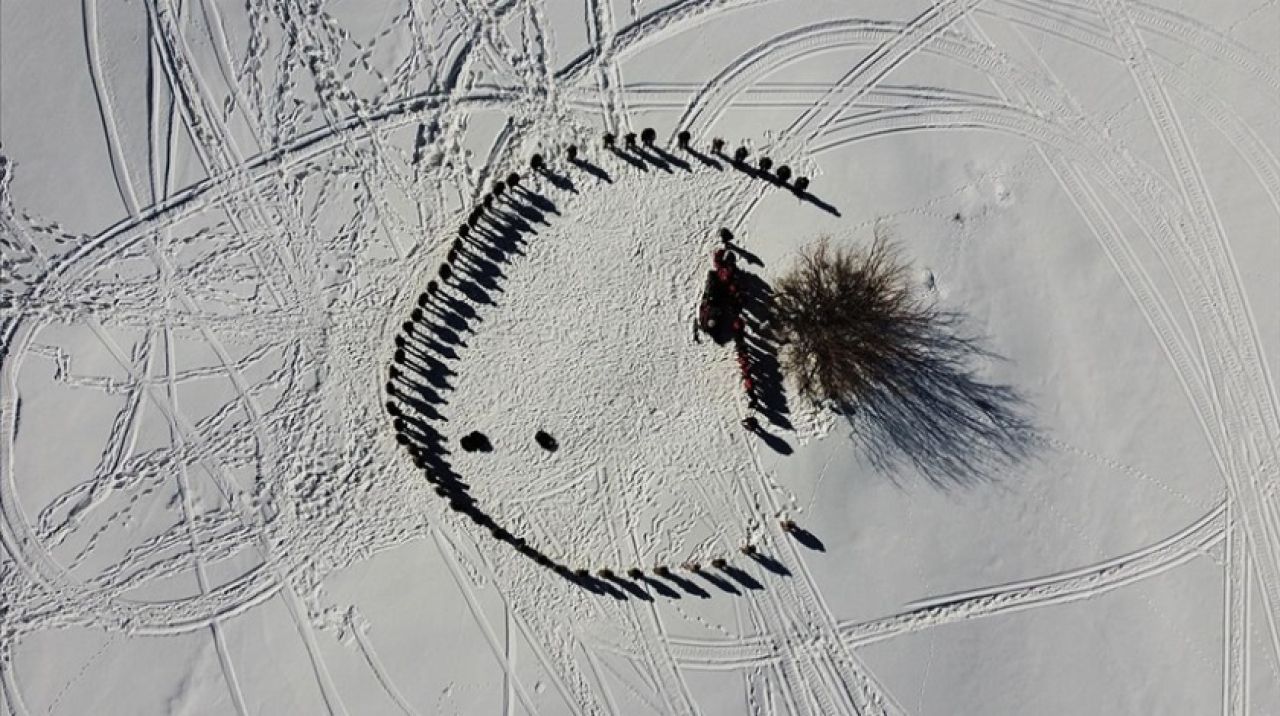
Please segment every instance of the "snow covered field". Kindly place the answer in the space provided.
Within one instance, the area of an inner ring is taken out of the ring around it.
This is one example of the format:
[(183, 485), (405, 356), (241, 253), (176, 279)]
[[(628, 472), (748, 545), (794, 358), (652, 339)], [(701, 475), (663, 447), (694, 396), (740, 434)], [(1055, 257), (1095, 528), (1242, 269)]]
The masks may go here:
[[(1280, 403), (1271, 366), (1280, 346), (1280, 4), (1259, 0), (66, 0), (0, 2), (0, 714), (1280, 714)], [(962, 316), (993, 356), (973, 366), (984, 381), (1016, 390), (1034, 424), (1030, 458), (964, 486), (874, 464), (842, 419), (789, 393), (765, 440), (739, 427), (748, 410), (732, 352), (692, 332), (701, 286), (722, 225), (757, 260), (745, 268), (770, 283), (818, 237), (864, 247), (878, 231), (897, 240), (922, 293)], [(478, 200), (512, 170), (523, 173), (522, 228), (507, 249), (468, 246), (460, 262), (493, 267), (469, 285), (449, 284), (458, 342), (409, 361), (440, 361), (449, 371), (433, 423), (481, 511), (559, 564), (619, 574), (593, 592), (522, 555), (442, 499), (396, 440), (384, 388), (404, 326)], [(812, 180), (800, 196), (710, 153), (714, 136)], [(600, 138), (656, 128), (656, 148), (618, 154)], [(478, 430), (494, 449), (464, 453), (456, 441)], [(527, 171), (533, 153), (547, 157), (548, 176)], [(542, 450), (534, 431), (552, 433), (559, 449)]]

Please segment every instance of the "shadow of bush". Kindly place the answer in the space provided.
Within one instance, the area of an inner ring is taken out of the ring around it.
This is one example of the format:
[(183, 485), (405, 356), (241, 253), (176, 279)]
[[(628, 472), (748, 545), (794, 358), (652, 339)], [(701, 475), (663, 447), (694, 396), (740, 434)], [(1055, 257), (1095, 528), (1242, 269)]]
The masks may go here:
[(914, 293), (907, 266), (886, 238), (879, 234), (868, 249), (833, 249), (826, 238), (802, 251), (796, 266), (776, 283), (774, 308), (784, 345), (783, 366), (806, 398), (830, 405), (849, 422), (853, 436), (879, 470), (891, 474), (906, 463), (913, 466), (931, 482), (944, 488), (984, 481), (1032, 456), (1037, 440), (1025, 400), (1013, 387), (983, 381), (975, 365), (1000, 358), (982, 347), (980, 339), (962, 333), (962, 314), (943, 310)]

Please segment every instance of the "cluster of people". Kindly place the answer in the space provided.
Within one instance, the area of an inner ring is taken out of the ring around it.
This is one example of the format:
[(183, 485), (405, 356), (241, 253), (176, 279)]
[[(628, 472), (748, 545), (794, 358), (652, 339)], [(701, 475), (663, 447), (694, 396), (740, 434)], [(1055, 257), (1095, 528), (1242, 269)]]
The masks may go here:
[(775, 171), (773, 160), (767, 156), (762, 157), (757, 160), (755, 169), (751, 167), (748, 161), (750, 150), (744, 146), (737, 147), (731, 157), (725, 154), (725, 141), (720, 138), (714, 138), (711, 145), (712, 154), (727, 160), (739, 169), (750, 172), (754, 172), (767, 179), (783, 186), (788, 186), (795, 194), (804, 196), (811, 181), (806, 177), (795, 177), (794, 182), (788, 183), (793, 178), (793, 170), (787, 165), (778, 166)]
[[(698, 312), (697, 327), (720, 345), (733, 341), (740, 374), (741, 384), (751, 406), (756, 406), (756, 387), (753, 369), (754, 365), (748, 345), (746, 331), (747, 325), (743, 310), (746, 297), (737, 263), (737, 256), (729, 245), (733, 237), (729, 229), (722, 228), (719, 235), (723, 244), (712, 253), (713, 267), (707, 273)], [(743, 420), (743, 426), (752, 431), (759, 429), (758, 420), (752, 415)]]
[[(469, 494), (469, 487), (451, 468), (444, 445), (446, 441), (435, 425), (446, 420), (437, 409), (446, 403), (444, 396), (451, 389), (450, 378), (455, 375), (450, 365), (458, 360), (458, 350), (465, 347), (459, 332), (474, 333), (471, 324), (479, 319), (475, 304), (493, 303), (488, 293), (499, 289), (497, 264), (508, 262), (511, 254), (518, 253), (549, 202), (525, 186), (525, 179), (516, 171), (493, 183), (458, 229), (444, 260), (417, 299), (417, 305), (395, 339), (396, 348), (386, 387), (386, 408), (396, 432), (396, 438), (439, 495), (449, 500), (450, 508), (464, 515), (499, 539), (546, 568), (569, 571), (491, 519)], [(458, 446), (467, 451), (493, 450), (485, 435), (473, 431), (458, 440)], [(544, 170), (543, 159), (535, 154), (529, 165), (535, 173)]]
[(742, 334), (744, 326), (740, 313), (742, 302), (741, 292), (737, 280), (737, 258), (733, 251), (726, 247), (719, 247), (713, 253), (713, 269), (708, 270), (698, 313), (699, 328), (721, 344)]
[[(458, 360), (458, 349), (466, 347), (459, 334), (472, 331), (470, 324), (479, 319), (474, 304), (492, 303), (487, 292), (498, 289), (496, 264), (506, 262), (540, 221), (543, 210), (555, 205), (527, 187), (526, 179), (514, 171), (493, 184), (458, 228), (444, 261), (417, 300), (417, 305), (395, 339), (396, 350), (386, 386), (388, 410), (397, 439), (439, 495), (449, 500), (449, 506), (538, 564), (594, 591), (616, 593), (611, 583), (635, 592), (635, 584), (626, 582), (609, 568), (592, 571), (560, 564), (495, 522), (477, 504), (464, 481), (450, 468), (444, 439), (435, 426), (446, 419), (437, 410), (447, 402), (443, 396), (451, 387), (451, 364)], [(721, 342), (734, 339), (745, 390), (752, 394), (751, 362), (744, 340), (743, 306), (736, 255), (728, 245), (731, 235), (726, 228), (721, 233), (726, 245), (715, 251), (699, 316), (700, 327)], [(528, 164), (533, 173), (547, 177), (552, 186), (564, 186), (540, 154), (533, 154)], [(459, 446), (468, 451), (487, 451), (493, 448), (483, 434), (474, 431), (460, 439)], [(596, 168), (580, 157), (578, 146), (570, 144), (564, 154), (572, 166), (589, 171)], [(651, 574), (690, 587), (667, 566), (653, 566)], [(539, 446), (548, 451), (559, 449), (557, 440), (541, 430), (534, 437)], [(637, 582), (648, 579), (644, 570), (633, 566), (622, 573)], [(657, 132), (646, 127), (638, 139), (652, 149)], [(678, 134), (679, 146), (691, 152), (689, 132)], [(687, 563), (681, 566), (690, 573), (706, 574), (698, 563)], [(728, 560), (718, 558), (711, 561), (713, 568), (727, 570)], [(623, 136), (628, 149), (636, 147), (635, 133)], [(612, 134), (604, 134), (604, 144), (612, 150), (616, 140)], [(755, 547), (749, 544), (740, 548), (743, 554), (755, 557)], [(789, 178), (789, 170), (781, 166), (777, 175)], [(716, 140), (718, 153), (724, 142)]]

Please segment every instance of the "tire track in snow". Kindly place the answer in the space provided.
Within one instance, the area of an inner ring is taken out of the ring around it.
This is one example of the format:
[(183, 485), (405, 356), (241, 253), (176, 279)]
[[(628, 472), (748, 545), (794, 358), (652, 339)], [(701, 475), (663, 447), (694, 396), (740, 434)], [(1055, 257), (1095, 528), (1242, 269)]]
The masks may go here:
[[(1134, 293), (1149, 320), (1165, 327), (1156, 331), (1162, 346), (1178, 368), (1178, 373), (1216, 452), (1217, 447), (1209, 421), (1215, 421), (1218, 434), (1225, 434), (1227, 429), (1221, 418), (1221, 412), (1207, 384), (1199, 378), (1188, 381), (1186, 375), (1204, 375), (1180, 345), (1184, 342), (1169, 337), (1179, 332), (1171, 318), (1163, 317), (1168, 311), (1142, 286), (1150, 284), (1141, 268), (1135, 264), (1120, 273), (1129, 287), (1138, 286), (1142, 289)], [(885, 113), (894, 126), (851, 136), (837, 137), (816, 149), (814, 153), (831, 150), (850, 142), (897, 132), (964, 128), (1011, 131), (1018, 135), (1055, 144), (1054, 139), (1043, 136), (1038, 120), (1009, 113), (986, 110), (972, 115), (961, 111), (962, 119), (923, 120), (911, 117), (919, 112)], [(1119, 230), (1105, 212), (1095, 195), (1088, 203), (1088, 207), (1073, 197), (1089, 192), (1072, 168), (1054, 160), (1060, 180), (1105, 248), (1116, 243)], [(1132, 208), (1136, 214), (1149, 213), (1149, 209), (1125, 197), (1119, 185), (1112, 185), (1113, 194)], [(1117, 250), (1113, 245), (1108, 251), (1109, 257), (1119, 268), (1121, 259), (1132, 260), (1128, 249)], [(1204, 340), (1197, 331), (1197, 345), (1203, 355)], [(1063, 134), (1058, 137), (1070, 145), (1071, 136)], [(1089, 220), (1091, 213), (1100, 214), (1102, 220)], [(1157, 240), (1147, 234), (1154, 244)], [(1139, 229), (1146, 233), (1147, 227)]]
[[(783, 550), (783, 560), (801, 574), (788, 579), (768, 579), (770, 587), (750, 594), (749, 605), (759, 613), (762, 622), (788, 636), (776, 646), (784, 654), (776, 662), (787, 691), (793, 694), (798, 690), (811, 701), (794, 702), (799, 714), (813, 713), (827, 715), (885, 713), (903, 713), (890, 696), (873, 678), (865, 666), (839, 638), (836, 622), (823, 602), (792, 541), (772, 535), (771, 543)], [(758, 529), (761, 514), (779, 514), (780, 510), (754, 447), (748, 444), (744, 446), (752, 455), (757, 483), (751, 491), (739, 482), (713, 473), (712, 478), (721, 494), (730, 496), (717, 515), (722, 523), (746, 525), (748, 532)], [(822, 672), (835, 676), (835, 683), (824, 683)]]
[[(1236, 150), (1239, 158), (1248, 165), (1258, 182), (1267, 194), (1276, 210), (1280, 215), (1280, 161), (1248, 122), (1222, 99), (1180, 65), (1167, 56), (1148, 48), (1149, 55), (1160, 61), (1163, 81), (1167, 88), (1190, 102), (1205, 120), (1209, 121)], [(1093, 28), (1058, 20), (1037, 24), (1020, 15), (992, 14), (1001, 20), (1049, 34), (1120, 62), (1125, 61), (1113, 44), (1106, 42), (1110, 37), (1103, 28)], [(1004, 2), (1000, 3), (1014, 8), (1028, 3)], [(1031, 53), (1035, 49), (1023, 38), (1024, 45)]]
[(618, 30), (610, 51), (606, 53), (597, 47), (590, 48), (569, 62), (555, 73), (555, 77), (565, 86), (573, 85), (601, 61), (613, 61), (678, 34), (689, 31), (700, 25), (717, 20), (724, 13), (753, 6), (774, 3), (780, 0), (678, 0), (639, 18)]
[[(658, 685), (657, 694), (663, 701), (668, 713), (690, 715), (696, 713), (697, 709), (690, 690), (666, 648), (660, 641), (656, 644), (648, 639), (640, 639), (635, 643), (640, 656), (649, 669), (648, 673)], [(634, 632), (640, 634), (650, 633), (656, 635), (661, 633), (661, 624), (652, 604), (636, 599), (626, 599), (622, 607)], [(612, 544), (620, 551), (616, 557), (619, 564), (631, 561), (622, 558), (620, 553), (623, 542), (611, 517), (612, 514), (626, 514), (626, 510), (615, 510), (610, 508), (607, 491), (602, 489), (600, 493), (605, 501), (604, 522), (612, 537)], [(639, 557), (639, 546), (634, 541), (634, 535), (629, 533), (632, 548)]]
[(406, 716), (418, 716), (418, 712), (409, 704), (407, 700), (395, 685), (393, 680), (377, 654), (369, 637), (365, 632), (370, 626), (365, 618), (353, 607), (348, 614), (348, 626), (357, 643), (362, 655), (370, 669), (384, 690)]
[[(1273, 104), (1280, 104), (1280, 72), (1273, 61), (1218, 30), (1187, 16), (1136, 0), (1127, 3), (1127, 12), (1139, 29), (1146, 33), (1155, 34), (1195, 51), (1197, 57), (1229, 68), (1268, 88), (1262, 98)], [(1080, 34), (1110, 37), (1106, 23), (1093, 0), (992, 0), (991, 5), (976, 12), (1035, 27), (1041, 31), (1056, 34), (1058, 30), (1069, 27), (1071, 31), (1058, 35), (1069, 41)], [(992, 5), (1031, 14), (1042, 21), (1018, 20), (1008, 15), (997, 13)]]
[[(19, 566), (30, 578), (49, 587), (52, 598), (63, 603), (66, 614), (110, 614), (113, 604), (116, 614), (108, 618), (116, 624), (124, 624), (137, 631), (152, 625), (136, 626), (137, 615), (162, 615), (181, 603), (200, 606), (205, 598), (193, 598), (186, 602), (164, 603), (120, 602), (104, 593), (97, 593), (81, 583), (64, 582), (65, 570), (42, 548), (32, 547), (42, 542), (37, 538), (17, 538), (21, 534), (28, 534), (32, 524), (15, 497), (14, 467), (11, 452), (8, 460), (0, 463), (0, 470), (9, 475), (0, 474), (0, 497), (9, 494), (0, 504), (0, 537)], [(261, 589), (250, 583), (251, 595), (239, 606), (224, 600), (245, 588), (234, 583), (226, 585), (210, 598), (211, 605), (227, 614), (240, 610), (270, 597), (270, 589)], [(147, 383), (137, 377), (132, 361), (92, 318), (87, 324), (138, 386)], [(12, 401), (0, 401), (0, 425), (5, 425), (5, 437), (12, 445), (17, 424), (17, 405)], [(0, 365), (0, 379), (12, 383), (15, 377), (15, 361), (9, 360)], [(154, 396), (154, 389), (148, 387), (147, 392), (164, 413), (165, 403)], [(24, 352), (29, 330), (25, 333), (19, 332), (20, 352)], [(152, 616), (144, 622), (158, 622), (164, 626), (164, 617)], [(197, 625), (207, 625), (211, 615), (195, 619)], [(166, 414), (170, 425), (174, 425), (174, 414)], [(68, 599), (66, 592), (77, 594), (78, 598)], [(10, 395), (18, 395), (15, 387)], [(126, 605), (128, 610), (119, 610)]]
[(110, 97), (103, 74), (98, 43), (97, 14), (97, 0), (82, 0), (81, 9), (84, 43), (89, 75), (105, 137), (107, 152), (117, 188), (126, 210), (131, 216), (137, 216), (139, 209), (139, 204), (126, 161), (121, 150), (121, 142)]
[(242, 155), (236, 147), (229, 131), (210, 107), (211, 103), (216, 104), (189, 58), (190, 50), (180, 30), (180, 20), (174, 18), (170, 0), (144, 0), (152, 31), (151, 42), (156, 51), (173, 99), (182, 116), (195, 152), (209, 175), (225, 174), (256, 201), (245, 204), (228, 201), (224, 202), (228, 218), (241, 237), (264, 236), (272, 250), (272, 257), (280, 263), (288, 280), (285, 291), (275, 284), (275, 274), (265, 267), (270, 264), (255, 250), (250, 252), (264, 284), (268, 286), (274, 296), (287, 296), (290, 305), (301, 306), (300, 286), (308, 285), (302, 280), (296, 257), (277, 238), (276, 232), (266, 229), (275, 225), (260, 210), (267, 203), (248, 180)]
[(488, 617), (484, 612), (483, 607), (472, 592), (466, 576), (462, 572), (457, 560), (457, 554), (452, 544), (442, 537), (437, 529), (431, 529), (431, 535), (454, 580), (463, 596), (471, 613), (473, 619), (480, 630), (490, 650), (510, 679), (515, 693), (521, 704), (529, 714), (537, 713), (530, 697), (514, 670), (514, 665), (506, 661), (506, 653)]
[[(194, 507), (186, 465), (179, 463), (175, 478), (178, 486), (182, 517), (189, 535), (198, 586), (202, 594), (209, 592), (209, 581), (204, 562), (200, 556), (200, 548), (193, 520)], [(239, 683), (220, 623), (216, 620), (210, 624), (211, 634), (224, 678), (235, 710), (241, 716), (245, 716), (249, 713), (242, 689)], [(167, 393), (171, 412), (176, 415), (180, 413), (178, 404), (177, 387), (174, 381), (176, 363), (172, 330), (166, 321), (164, 332), (164, 343), (166, 359)], [(173, 423), (169, 427), (170, 440), (177, 445), (181, 440)]]
[[(1219, 411), (1212, 408), (1216, 408), (1216, 405), (1212, 404), (1210, 410), (1201, 410), (1200, 413), (1202, 417), (1213, 415), (1222, 415)], [(1193, 283), (1199, 278), (1197, 277), (1193, 279)], [(1220, 421), (1218, 425), (1222, 425)], [(1194, 272), (1192, 275), (1194, 276)]]
[[(818, 120), (806, 139), (810, 142), (816, 140), (830, 124), (845, 113), (849, 107), (894, 70), (981, 3), (984, 0), (943, 0), (936, 3), (856, 65), (828, 93), (832, 95), (846, 95), (842, 102), (822, 119)], [(813, 112), (804, 114), (785, 133), (796, 137), (816, 120), (817, 107)], [(859, 82), (856, 91), (846, 94), (846, 90)]]
[[(1192, 237), (1205, 245), (1196, 251), (1205, 255), (1204, 265), (1216, 279), (1216, 297), (1226, 304), (1221, 313), (1241, 354), (1221, 356), (1234, 381), (1253, 383), (1236, 395), (1235, 405), (1244, 411), (1242, 429), (1253, 447), (1266, 451), (1264, 455), (1247, 454), (1239, 456), (1239, 463), (1228, 464), (1225, 476), (1233, 497), (1241, 502), (1242, 516), (1254, 560), (1263, 576), (1259, 583), (1267, 610), (1280, 611), (1280, 523), (1275, 518), (1275, 476), (1266, 474), (1280, 469), (1277, 453), (1280, 449), (1280, 408), (1258, 339), (1257, 325), (1250, 304), (1240, 285), (1240, 276), (1207, 185), (1180, 120), (1161, 83), (1144, 44), (1124, 7), (1111, 0), (1098, 0), (1099, 8), (1127, 57), (1127, 64), (1154, 125), (1192, 220)], [(1237, 464), (1259, 463), (1257, 473), (1245, 466), (1249, 474), (1236, 474)]]
[[(322, 683), (322, 689), (324, 690), (326, 699), (332, 704), (336, 704), (337, 710), (341, 711), (341, 704), (332, 698), (333, 690), (330, 688), (326, 688), (323, 682), (326, 681), (322, 663), (317, 663), (318, 675)], [(306, 624), (299, 623), (299, 629), (303, 632), (304, 640), (309, 636), (306, 632), (308, 628)], [(248, 394), (241, 390), (241, 396), (247, 398)], [(263, 270), (264, 279), (267, 273)], [(312, 655), (316, 652), (312, 649)]]
[(1162, 573), (1203, 555), (1212, 547), (1225, 538), (1227, 506), (1224, 502), (1182, 531), (1148, 547), (1089, 567), (1037, 579), (924, 600), (910, 605), (907, 611), (885, 618), (859, 623), (845, 623), (840, 626), (841, 634), (850, 646), (859, 647), (900, 634), (974, 618), (1010, 613), (1090, 598)]
[[(119, 628), (126, 625), (131, 631), (161, 633), (209, 626), (217, 616), (235, 613), (271, 597), (274, 585), (255, 574), (220, 587), (216, 592), (187, 600), (152, 603), (121, 601), (113, 595), (101, 593), (80, 582), (67, 581), (67, 572), (40, 546), (41, 540), (30, 531), (32, 523), (17, 501), (14, 466), (11, 452), (0, 464), (0, 528), (0, 538), (18, 565), (35, 583), (45, 585), (50, 598), (61, 603), (66, 614), (98, 617)], [(147, 385), (146, 392), (173, 427), (183, 422), (167, 409), (167, 404), (157, 396), (154, 387), (139, 378), (129, 357), (95, 319), (89, 319), (86, 324), (136, 385)], [(17, 403), (4, 399), (0, 404), (0, 426), (5, 440), (12, 444), (15, 438)], [(0, 382), (10, 385), (9, 394), (16, 395), (16, 360), (6, 360), (0, 367)], [(239, 491), (216, 470), (209, 471), (225, 494)], [(18, 354), (24, 353), (33, 327), (17, 331)], [(194, 428), (187, 423), (180, 428), (188, 436), (194, 432)], [(181, 605), (185, 614), (171, 614)]]
[[(206, 338), (208, 338), (210, 343), (214, 348), (216, 353), (220, 350), (216, 340), (213, 340), (211, 336), (206, 332)], [(241, 398), (248, 398), (248, 394), (241, 385), (236, 385), (240, 390)], [(234, 373), (231, 376), (233, 382), (237, 382)], [(224, 355), (220, 353), (220, 355), (224, 360), (224, 365), (227, 365)], [(199, 558), (199, 553), (197, 549), (196, 554), (197, 561)], [(215, 632), (216, 635), (217, 628), (215, 622), (214, 626)], [(263, 274), (265, 279), (266, 274), (264, 270)], [(261, 421), (255, 421), (256, 425)], [(234, 677), (230, 678), (234, 683)], [(268, 449), (268, 453), (273, 452)], [(176, 98), (177, 93), (175, 93)], [(250, 402), (251, 398), (249, 398)]]
[(1238, 507), (1228, 506), (1224, 556), (1224, 589), (1223, 690), (1223, 716), (1243, 716), (1249, 712), (1249, 677), (1251, 629), (1249, 609), (1251, 592), (1249, 554), (1237, 517)]
[[(1091, 598), (1164, 573), (1197, 557), (1205, 556), (1228, 536), (1227, 502), (1222, 502), (1199, 519), (1173, 535), (1135, 551), (1081, 568), (1018, 582), (921, 600), (907, 605), (907, 609), (897, 614), (863, 622), (846, 621), (837, 624), (837, 630), (850, 648), (857, 648), (902, 634), (941, 626), (959, 621), (1014, 612)], [(777, 640), (786, 636), (781, 634), (730, 640), (686, 638), (672, 638), (673, 653), (682, 665), (713, 670), (734, 669), (771, 664), (782, 658)]]
[(619, 132), (630, 128), (623, 106), (621, 92), (622, 79), (616, 62), (613, 58), (613, 46), (616, 36), (611, 0), (586, 0), (588, 23), (588, 41), (594, 47), (599, 48), (593, 67), (606, 131)]
[[(1197, 99), (1196, 105), (1227, 138), (1238, 151), (1240, 151), (1240, 145), (1247, 142), (1241, 141), (1240, 135), (1252, 134), (1246, 124), (1236, 115), (1224, 107), (1216, 107), (1215, 102), (1196, 90), (1190, 81), (1191, 77), (1184, 74), (1174, 74), (1175, 79), (1185, 79), (1180, 88), (1185, 94)], [(1241, 668), (1245, 671), (1243, 679), (1247, 677), (1248, 660), (1245, 656), (1243, 667), (1229, 663), (1224, 663), (1223, 669), (1224, 679), (1229, 679), (1228, 684), (1224, 689), (1224, 698), (1228, 708), (1232, 707), (1233, 703), (1238, 708), (1241, 700), (1237, 695), (1233, 696), (1231, 692), (1233, 687), (1241, 689), (1239, 681)], [(1247, 156), (1245, 160), (1253, 169), (1255, 176), (1264, 186), (1271, 195), (1271, 190), (1267, 188), (1268, 182), (1265, 175), (1252, 160), (1254, 156), (1266, 156), (1272, 159), (1274, 165), (1274, 158), (1271, 158), (1270, 152), (1263, 146), (1263, 151)], [(1071, 172), (1070, 168), (1054, 170), (1055, 176), (1059, 177), (1059, 182), (1076, 203), (1082, 214), (1088, 222), (1088, 217), (1084, 209), (1077, 199), (1079, 192), (1073, 192), (1069, 186), (1063, 182), (1061, 175)], [(1272, 645), (1273, 653), (1280, 654), (1280, 638), (1277, 638), (1273, 614), (1267, 609), (1268, 623), (1271, 628)], [(1096, 210), (1100, 210), (1110, 225), (1111, 233), (1116, 234), (1120, 233), (1115, 227), (1115, 221), (1110, 218), (1109, 213), (1101, 207), (1101, 203), (1094, 197), (1092, 202)], [(1224, 643), (1228, 651), (1228, 659), (1230, 659), (1233, 639), (1238, 642), (1239, 638), (1234, 631), (1229, 630), (1224, 637)], [(1024, 42), (1033, 55), (1040, 59), (1038, 55), (1023, 37)], [(1170, 62), (1175, 73), (1182, 73), (1182, 68)], [(1236, 120), (1236, 127), (1233, 127), (1225, 120), (1229, 117)], [(1242, 610), (1238, 607), (1233, 613), (1239, 618)], [(1095, 235), (1099, 235), (1097, 229), (1089, 222), (1094, 231)], [(1093, 49), (1099, 49), (1096, 40), (1093, 44)], [(1232, 530), (1236, 529), (1236, 524), (1232, 520)], [(1244, 648), (1247, 648), (1247, 637), (1245, 637)], [(1247, 596), (1244, 610), (1248, 607)], [(1228, 562), (1228, 571), (1233, 568)], [(1232, 575), (1228, 573), (1226, 578), (1230, 579)], [(1043, 156), (1043, 149), (1039, 149), (1041, 153)], [(1184, 379), (1184, 389), (1187, 387)], [(1245, 576), (1248, 576), (1247, 566)], [(1184, 306), (1187, 301), (1183, 298)], [(1147, 320), (1151, 322), (1150, 315)], [(1242, 127), (1244, 131), (1238, 131)], [(1117, 263), (1117, 269), (1121, 268)], [(1153, 329), (1156, 324), (1152, 323)], [(1180, 376), (1183, 371), (1179, 370)], [(1166, 261), (1166, 268), (1169, 268)], [(1075, 38), (1078, 42), (1080, 38)], [(1233, 133), (1232, 129), (1237, 129)], [(1102, 240), (1101, 235), (1098, 240)], [(1114, 256), (1112, 258), (1115, 264)]]
[(258, 153), (265, 148), (262, 129), (256, 117), (249, 114), (249, 103), (234, 73), (232, 56), (222, 19), (217, 3), (210, 0), (199, 0), (201, 11), (205, 26), (208, 30), (208, 37), (213, 48), (218, 71), (230, 92), (230, 96), (224, 106), (223, 122), (238, 106), (241, 110), (238, 116), (243, 120), (253, 139)]
[(0, 668), (0, 688), (4, 696), (4, 702), (15, 716), (30, 716), (30, 711), (26, 708), (17, 679), (16, 669), (12, 667), (14, 662), (11, 645), (6, 643), (0, 647), (0, 664), (7, 668)]

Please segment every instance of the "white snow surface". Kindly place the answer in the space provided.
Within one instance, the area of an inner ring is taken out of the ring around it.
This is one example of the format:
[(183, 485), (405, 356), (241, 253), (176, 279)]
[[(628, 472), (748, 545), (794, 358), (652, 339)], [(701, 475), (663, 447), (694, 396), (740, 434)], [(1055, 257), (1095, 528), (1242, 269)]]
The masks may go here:
[[(0, 716), (39, 714), (1280, 714), (1280, 406), (1271, 365), (1280, 345), (1280, 4), (1264, 0), (402, 0), (0, 2)], [(789, 428), (766, 422), (768, 442), (739, 426), (748, 411), (732, 349), (694, 336), (697, 302), (722, 225), (763, 265), (743, 265), (768, 283), (820, 236), (853, 248), (893, 235), (923, 295), (961, 316), (991, 355), (971, 365), (980, 380), (1017, 390), (1035, 427), (1031, 457), (960, 486), (872, 462), (844, 419), (787, 391)], [(396, 339), (473, 206), (512, 170), (545, 202), (478, 304), (455, 283), (444, 289), (474, 315), (459, 332), (435, 426), (480, 510), (560, 564), (619, 573), (615, 596), (592, 592), (535, 563), (447, 505), (400, 445), (383, 403)], [(705, 155), (714, 136), (811, 179), (812, 202), (713, 158), (714, 167), (675, 145), (681, 129)], [(603, 149), (599, 137), (650, 127), (671, 161), (634, 164)], [(626, 578), (623, 571), (669, 564), (679, 578)], [(572, 186), (527, 171), (535, 151)], [(465, 453), (458, 439), (480, 430), (494, 450)], [(599, 174), (564, 159), (570, 142)], [(537, 429), (557, 438), (554, 453), (534, 443)]]

